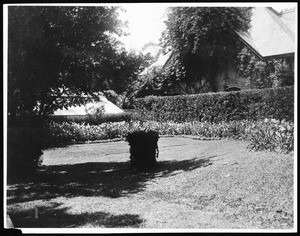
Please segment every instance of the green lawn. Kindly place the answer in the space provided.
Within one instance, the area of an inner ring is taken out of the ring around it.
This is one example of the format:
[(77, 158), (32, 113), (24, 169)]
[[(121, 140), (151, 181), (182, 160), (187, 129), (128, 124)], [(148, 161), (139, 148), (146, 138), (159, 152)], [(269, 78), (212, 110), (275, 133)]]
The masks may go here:
[[(293, 198), (294, 194), (293, 173), (294, 159), (293, 154), (278, 154), (270, 152), (254, 152), (246, 150), (248, 143), (244, 141), (222, 140), (196, 140), (191, 138), (175, 137), (161, 137), (158, 143), (159, 148), (158, 167), (146, 173), (142, 173), (129, 168), (129, 146), (125, 141), (77, 145), (45, 150), (43, 157), (43, 164), (35, 180), (14, 184), (9, 184), (7, 194), (7, 210), (15, 226), (21, 228), (29, 227), (34, 228), (42, 227), (53, 228), (65, 227), (88, 228), (111, 227), (156, 228), (223, 229), (292, 229), (294, 225)], [(35, 220), (35, 208), (38, 212), (38, 218)]]

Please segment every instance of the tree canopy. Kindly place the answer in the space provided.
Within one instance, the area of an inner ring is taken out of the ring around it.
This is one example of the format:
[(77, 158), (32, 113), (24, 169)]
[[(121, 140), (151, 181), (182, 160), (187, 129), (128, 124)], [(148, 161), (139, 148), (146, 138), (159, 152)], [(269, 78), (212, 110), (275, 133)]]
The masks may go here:
[(141, 56), (118, 51), (119, 43), (114, 36), (122, 35), (123, 22), (119, 21), (116, 7), (103, 6), (99, 7), (85, 6), (8, 6), (8, 112), (10, 117), (32, 115), (47, 115), (52, 113), (55, 109), (83, 102), (81, 97), (62, 101), (61, 96), (89, 94), (100, 90), (113, 89), (119, 92), (123, 92), (136, 74), (140, 71), (140, 67), (143, 61)]
[(165, 67), (160, 82), (164, 88), (169, 87), (170, 91), (165, 91), (165, 94), (174, 93), (174, 90), (178, 90), (178, 85), (185, 86), (185, 90), (192, 93), (206, 91), (206, 90), (215, 91), (216, 89), (215, 79), (218, 69), (227, 58), (238, 55), (237, 54), (242, 47), (235, 31), (245, 31), (249, 28), (251, 12), (250, 8), (234, 7), (175, 7), (169, 9), (168, 18), (166, 22), (167, 28), (162, 35), (161, 43), (166, 48), (170, 48), (174, 51), (173, 58)]

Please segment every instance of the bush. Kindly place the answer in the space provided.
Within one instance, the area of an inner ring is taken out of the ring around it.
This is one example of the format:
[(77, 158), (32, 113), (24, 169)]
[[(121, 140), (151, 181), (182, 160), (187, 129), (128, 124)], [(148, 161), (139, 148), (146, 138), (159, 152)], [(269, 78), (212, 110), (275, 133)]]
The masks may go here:
[(279, 121), (274, 119), (266, 119), (263, 121), (257, 122), (253, 124), (249, 127), (247, 131), (248, 135), (248, 138), (251, 142), (249, 146), (250, 149), (259, 150), (268, 150), (272, 151), (288, 153), (294, 150), (294, 124), (290, 122), (283, 121)]
[(63, 122), (50, 122), (46, 128), (45, 126), (45, 131), (47, 135), (46, 141), (44, 144), (45, 147), (49, 147), (77, 142), (93, 141), (98, 140), (104, 140), (118, 138), (123, 137), (128, 132), (128, 128), (125, 124), (125, 122), (108, 123), (104, 123), (99, 125), (91, 125), (87, 123)]
[[(253, 121), (245, 120), (214, 123), (206, 122), (187, 122), (179, 123), (175, 122), (139, 121), (107, 123), (104, 123), (100, 125), (91, 125), (84, 123), (79, 124), (72, 122), (68, 123), (68, 122), (59, 123), (53, 122), (46, 128), (48, 135), (46, 139), (47, 143), (47, 146), (52, 146), (80, 141), (86, 141), (101, 140), (119, 138), (126, 138), (127, 133), (143, 130), (151, 130), (163, 135), (188, 135), (197, 136), (201, 138), (224, 139), (224, 138), (249, 140), (251, 143), (249, 148), (258, 150), (265, 149), (285, 152), (289, 152), (293, 150), (294, 146), (293, 142), (294, 138), (294, 126), (292, 122), (275, 120), (268, 120), (266, 121)], [(272, 143), (273, 146), (271, 146), (267, 143)], [(277, 147), (275, 149), (271, 147)]]
[(51, 116), (48, 120), (55, 122), (68, 122), (83, 123), (87, 123), (91, 125), (98, 125), (104, 123), (111, 122), (115, 122), (128, 121), (134, 119), (135, 119), (133, 114), (128, 112), (123, 112), (125, 113), (112, 114), (92, 115), (80, 115), (60, 116)]
[(258, 120), (266, 118), (293, 121), (294, 117), (294, 87), (283, 87), (278, 88), (255, 90), (246, 90), (234, 92), (225, 92), (190, 95), (169, 96), (159, 97), (151, 96), (135, 100), (135, 109), (146, 119), (154, 120), (162, 122), (174, 121), (175, 122), (205, 121), (217, 123), (222, 121), (227, 122), (237, 120)]
[(26, 128), (16, 127), (14, 128), (8, 128), (7, 133), (7, 170), (8, 180), (30, 177), (30, 176), (34, 175), (37, 168), (41, 163), (41, 159), (43, 142), (43, 130), (39, 128)]
[(128, 142), (130, 146), (130, 154), (131, 164), (136, 167), (147, 168), (148, 168), (152, 167), (156, 165), (156, 159), (158, 156), (158, 148), (157, 144), (159, 137), (158, 132), (149, 130), (150, 131), (135, 131), (131, 132), (126, 135), (126, 139)]

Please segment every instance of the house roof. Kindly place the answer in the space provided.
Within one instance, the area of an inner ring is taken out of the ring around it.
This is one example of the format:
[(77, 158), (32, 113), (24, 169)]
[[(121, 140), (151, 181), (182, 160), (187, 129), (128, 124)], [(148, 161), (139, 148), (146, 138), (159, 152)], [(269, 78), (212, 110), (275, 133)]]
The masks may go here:
[[(251, 25), (250, 29), (246, 32), (242, 31), (236, 32), (244, 43), (260, 58), (277, 56), (294, 53), (295, 51), (295, 9), (290, 9), (279, 13), (270, 7), (256, 7), (252, 9), (252, 13), (250, 25)], [(140, 73), (140, 75), (145, 75), (152, 71), (156, 68), (163, 68), (168, 61), (172, 54), (171, 50), (170, 52), (164, 55), (160, 55), (157, 61)]]
[(295, 52), (295, 10), (290, 10), (285, 12), (279, 13), (271, 8), (267, 7), (258, 7), (252, 9), (251, 26), (248, 32), (237, 32), (240, 37), (247, 46), (249, 47), (257, 54), (261, 57), (267, 57), (293, 53)]
[(138, 75), (145, 75), (151, 72), (157, 68), (159, 69), (163, 67), (168, 60), (170, 56), (172, 53), (172, 51), (171, 51), (166, 54), (161, 54), (156, 62), (151, 65), (148, 67)]
[(91, 102), (83, 105), (77, 106), (73, 106), (69, 107), (66, 109), (59, 109), (54, 112), (54, 115), (57, 116), (64, 115), (62, 116), (79, 115), (84, 115), (93, 114), (94, 109), (103, 106), (104, 110), (104, 114), (116, 114), (124, 112), (124, 111), (108, 100), (103, 96), (101, 98), (100, 96), (100, 101)]

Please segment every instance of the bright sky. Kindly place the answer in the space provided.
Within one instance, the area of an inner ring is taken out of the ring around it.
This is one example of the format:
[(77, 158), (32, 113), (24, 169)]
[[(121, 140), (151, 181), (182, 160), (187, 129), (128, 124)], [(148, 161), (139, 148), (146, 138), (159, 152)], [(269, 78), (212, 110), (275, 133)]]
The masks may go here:
[(166, 5), (141, 4), (133, 4), (122, 6), (127, 12), (120, 12), (120, 19), (124, 21), (128, 20), (128, 28), (125, 29), (126, 32), (130, 33), (130, 35), (121, 37), (120, 41), (124, 43), (126, 50), (140, 50), (145, 44), (149, 42), (158, 43), (162, 32), (165, 28), (165, 24), (162, 22), (165, 20), (164, 13), (166, 9)]
[[(131, 4), (127, 4), (122, 6), (127, 12), (120, 11), (120, 19), (123, 21), (128, 21), (128, 28), (124, 29), (127, 32), (131, 34), (128, 36), (122, 36), (119, 40), (125, 44), (125, 48), (127, 51), (134, 50), (140, 51), (145, 44), (149, 42), (158, 43), (162, 32), (165, 28), (164, 20), (166, 20), (166, 14), (164, 14), (167, 8), (168, 4), (154, 4), (136, 3)], [(296, 5), (293, 3), (277, 2), (275, 3), (265, 3), (262, 5), (256, 5), (262, 7), (271, 6), (279, 12), (284, 9), (292, 7)], [(186, 3), (185, 6), (192, 5)]]

